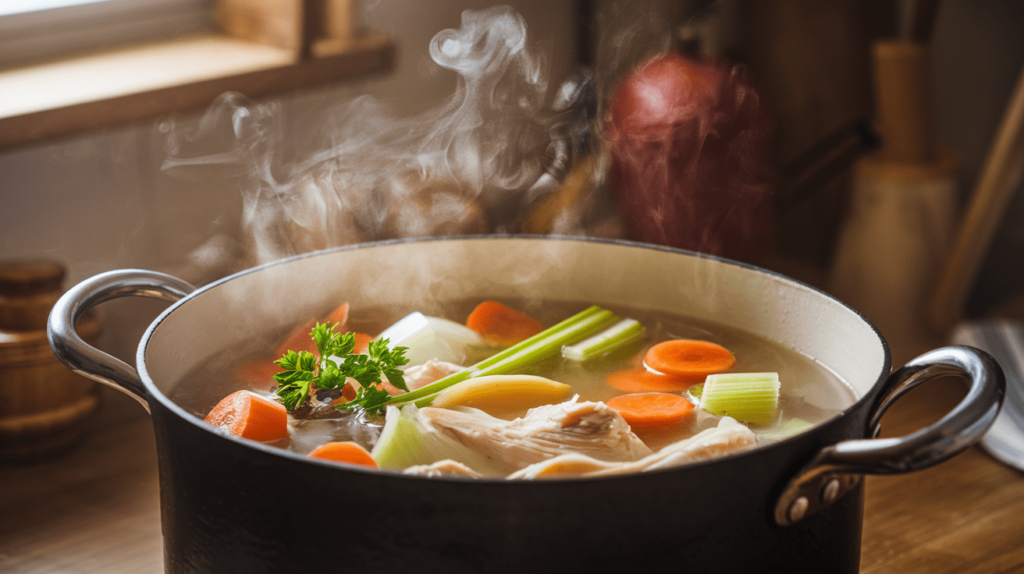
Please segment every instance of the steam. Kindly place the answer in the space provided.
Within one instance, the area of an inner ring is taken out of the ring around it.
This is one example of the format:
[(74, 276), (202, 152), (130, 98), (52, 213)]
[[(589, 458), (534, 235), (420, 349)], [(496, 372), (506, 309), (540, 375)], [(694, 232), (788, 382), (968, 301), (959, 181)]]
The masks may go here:
[[(631, 4), (600, 23), (611, 42), (599, 47), (597, 70), (569, 79), (548, 103), (546, 61), (530, 48), (524, 19), (506, 6), (462, 13), (461, 27), (438, 32), (428, 46), (437, 68), (458, 74), (457, 90), (446, 100), (422, 113), (404, 117), (372, 96), (355, 97), (318, 114), (303, 126), (300, 118), (286, 118), (281, 103), (257, 103), (234, 93), (223, 94), (196, 123), (168, 124), (166, 170), (183, 177), (229, 177), (242, 196), (238, 240), (220, 234), (190, 256), (190, 263), (210, 275), (219, 262), (229, 271), (326, 248), (392, 238), (516, 232), (627, 237), (632, 239), (744, 259), (765, 243), (770, 219), (770, 176), (766, 151), (770, 127), (763, 102), (745, 77), (727, 64), (669, 53), (669, 21)], [(587, 105), (598, 101), (595, 77), (605, 95), (598, 111)]]
[[(544, 61), (528, 49), (525, 20), (506, 6), (462, 14), (461, 28), (441, 31), (430, 42), (429, 53), (438, 66), (459, 73), (459, 86), (452, 97), (430, 111), (404, 118), (382, 103), (367, 96), (355, 98), (316, 120), (318, 125), (295, 134), (294, 122), (285, 122), (279, 103), (258, 104), (232, 92), (219, 97), (193, 128), (168, 125), (166, 170), (185, 177), (202, 177), (210, 168), (227, 169), (242, 195), (242, 243), (252, 265), (319, 249), (386, 238), (512, 231), (522, 214), (524, 192), (545, 172), (551, 113), (545, 113), (546, 75)], [(310, 146), (289, 146), (298, 139), (310, 142)]]

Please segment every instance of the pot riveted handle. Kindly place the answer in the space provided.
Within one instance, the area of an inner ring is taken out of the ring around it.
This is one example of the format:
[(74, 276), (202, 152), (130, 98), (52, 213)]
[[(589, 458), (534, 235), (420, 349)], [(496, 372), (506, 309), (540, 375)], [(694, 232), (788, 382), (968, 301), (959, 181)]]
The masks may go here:
[(775, 520), (780, 526), (794, 524), (828, 506), (858, 484), (861, 474), (896, 474), (922, 469), (941, 462), (959, 453), (979, 440), (994, 421), (1002, 403), (1005, 390), (1005, 377), (998, 363), (988, 353), (972, 347), (957, 346), (940, 348), (920, 356), (894, 372), (887, 378), (872, 412), (868, 427), (870, 436), (877, 437), (880, 432), (880, 419), (889, 407), (908, 391), (929, 380), (950, 375), (965, 378), (969, 383), (968, 393), (960, 403), (936, 423), (906, 436), (897, 438), (848, 440), (822, 449), (786, 486), (775, 506)]
[(129, 269), (102, 273), (85, 280), (68, 290), (56, 303), (50, 313), (47, 326), (47, 333), (51, 348), (58, 359), (74, 372), (117, 389), (136, 399), (149, 411), (148, 394), (136, 370), (125, 363), (91, 346), (81, 339), (75, 329), (78, 319), (90, 308), (105, 301), (128, 296), (140, 296), (175, 302), (195, 290), (193, 286), (170, 275), (151, 271)]

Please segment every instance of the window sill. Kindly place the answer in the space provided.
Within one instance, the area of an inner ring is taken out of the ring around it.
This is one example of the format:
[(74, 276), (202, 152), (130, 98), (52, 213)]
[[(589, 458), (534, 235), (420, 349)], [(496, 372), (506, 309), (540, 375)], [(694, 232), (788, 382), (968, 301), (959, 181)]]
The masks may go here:
[(216, 34), (207, 34), (120, 49), (93, 55), (0, 71), (0, 147), (34, 142), (48, 138), (135, 121), (149, 120), (169, 114), (201, 110), (224, 91), (235, 91), (254, 98), (391, 71), (396, 47), (391, 39), (379, 34), (364, 34), (349, 41), (327, 41), (312, 46), (310, 58), (302, 59), (293, 51)]

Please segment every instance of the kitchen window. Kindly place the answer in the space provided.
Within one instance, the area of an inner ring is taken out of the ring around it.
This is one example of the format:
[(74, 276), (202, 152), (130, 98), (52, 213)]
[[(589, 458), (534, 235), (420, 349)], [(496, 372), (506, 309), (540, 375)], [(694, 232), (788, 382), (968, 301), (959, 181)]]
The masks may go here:
[(269, 3), (246, 0), (0, 0), (0, 125), (0, 148), (132, 122), (151, 120), (177, 113), (201, 111), (222, 92), (235, 91), (254, 98), (390, 72), (394, 61), (395, 44), (389, 37), (359, 28), (355, 15), (356, 0), (275, 0)]
[(48, 58), (79, 55), (86, 51), (108, 48), (128, 43), (158, 40), (213, 29), (212, 14), (213, 0), (0, 0), (0, 67), (22, 65)]

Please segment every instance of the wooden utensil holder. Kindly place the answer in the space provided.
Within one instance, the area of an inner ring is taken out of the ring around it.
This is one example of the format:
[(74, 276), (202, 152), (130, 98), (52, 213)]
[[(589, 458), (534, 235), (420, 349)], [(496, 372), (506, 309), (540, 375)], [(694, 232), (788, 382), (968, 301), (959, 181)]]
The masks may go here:
[(884, 142), (878, 154), (860, 160), (854, 170), (849, 214), (840, 234), (829, 282), (830, 291), (860, 311), (879, 328), (890, 344), (897, 365), (938, 344), (929, 324), (925, 303), (935, 285), (951, 241), (957, 210), (956, 160), (936, 150), (930, 47), (903, 40), (875, 42), (872, 50), (879, 131)]

